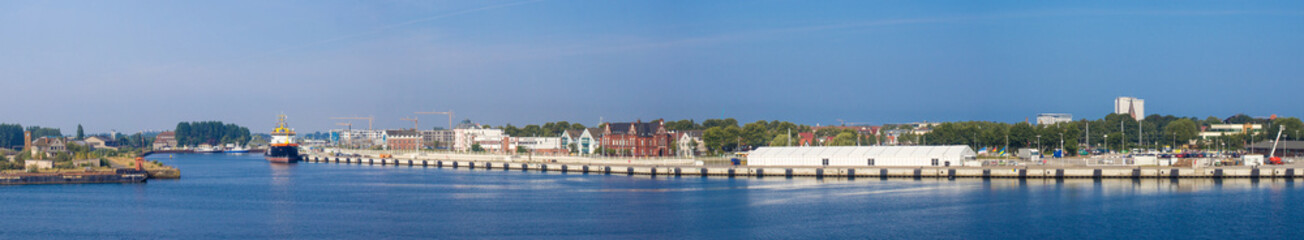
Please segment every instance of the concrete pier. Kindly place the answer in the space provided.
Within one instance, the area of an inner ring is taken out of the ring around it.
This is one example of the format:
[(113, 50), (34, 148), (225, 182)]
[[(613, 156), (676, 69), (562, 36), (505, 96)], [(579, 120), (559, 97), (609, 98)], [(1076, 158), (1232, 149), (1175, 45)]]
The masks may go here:
[(1100, 178), (1215, 178), (1295, 178), (1300, 171), (1295, 166), (1225, 167), (1184, 168), (1174, 167), (865, 167), (861, 168), (833, 167), (690, 166), (621, 165), (615, 164), (530, 163), (497, 161), (466, 161), (450, 160), (444, 161), (385, 159), (343, 158), (307, 156), (304, 162), (313, 163), (327, 163), (397, 165), (417, 166), (442, 168), (448, 166), (454, 168), (467, 167), (474, 170), (478, 166), (488, 171), (499, 165), (504, 170), (510, 170), (571, 173), (576, 169), (583, 174), (670, 176), (682, 177), (686, 176), (734, 178), (739, 177), (804, 177), (827, 178), (1030, 178), (1035, 179)]

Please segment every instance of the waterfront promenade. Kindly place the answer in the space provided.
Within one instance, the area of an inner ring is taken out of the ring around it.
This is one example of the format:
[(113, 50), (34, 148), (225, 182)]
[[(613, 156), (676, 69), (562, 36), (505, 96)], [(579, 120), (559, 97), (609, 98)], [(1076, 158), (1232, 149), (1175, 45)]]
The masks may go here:
[(315, 155), (305, 156), (305, 163), (329, 163), (383, 165), (502, 170), (629, 175), (725, 177), (758, 177), (873, 178), (1037, 178), (1054, 179), (1077, 178), (1241, 178), (1283, 178), (1292, 179), (1301, 174), (1299, 165), (1292, 165), (1251, 167), (1241, 166), (1213, 167), (1154, 167), (1116, 166), (1002, 166), (980, 167), (854, 167), (766, 166), (696, 165), (693, 159), (669, 159), (591, 158), (565, 156), (524, 158), (515, 156), (480, 154), (394, 154), (394, 158), (379, 158), (359, 152), (362, 157)]

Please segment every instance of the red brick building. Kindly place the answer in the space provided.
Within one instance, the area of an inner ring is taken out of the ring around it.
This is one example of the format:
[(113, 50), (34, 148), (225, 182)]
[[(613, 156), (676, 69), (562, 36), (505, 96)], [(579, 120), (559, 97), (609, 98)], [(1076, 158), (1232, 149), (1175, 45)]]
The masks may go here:
[(624, 156), (646, 157), (657, 156), (672, 156), (675, 154), (671, 150), (671, 143), (674, 137), (666, 130), (663, 119), (645, 123), (640, 120), (639, 122), (611, 123), (607, 123), (604, 129), (604, 136), (601, 140), (601, 146), (609, 155)]
[(419, 150), (422, 146), (422, 138), (418, 132), (409, 130), (386, 130), (385, 133), (384, 140), (386, 147), (390, 150)]

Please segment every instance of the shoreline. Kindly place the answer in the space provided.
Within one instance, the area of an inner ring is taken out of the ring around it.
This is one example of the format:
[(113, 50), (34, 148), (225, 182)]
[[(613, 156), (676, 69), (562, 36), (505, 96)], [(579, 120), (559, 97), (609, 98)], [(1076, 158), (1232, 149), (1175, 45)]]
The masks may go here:
[(302, 162), (437, 167), (498, 169), (548, 172), (548, 171), (634, 175), (667, 176), (738, 177), (754, 177), (875, 178), (1006, 178), (1029, 179), (1068, 179), (1075, 178), (1090, 179), (1118, 178), (1122, 179), (1203, 178), (1221, 179), (1226, 178), (1281, 178), (1290, 179), (1297, 178), (1301, 172), (1295, 166), (1231, 167), (1156, 167), (1116, 166), (1087, 167), (1069, 166), (973, 167), (853, 167), (830, 166), (826, 167), (792, 166), (713, 166), (597, 163), (567, 162), (536, 162), (451, 159), (443, 160), (325, 156), (307, 155)]

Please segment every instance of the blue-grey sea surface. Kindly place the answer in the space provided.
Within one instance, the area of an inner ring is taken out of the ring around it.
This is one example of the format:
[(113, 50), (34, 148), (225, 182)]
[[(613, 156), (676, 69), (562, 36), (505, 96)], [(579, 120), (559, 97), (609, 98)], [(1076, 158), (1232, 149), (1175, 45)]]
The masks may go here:
[(144, 184), (107, 184), (0, 186), (0, 238), (11, 239), (591, 239), (1148, 239), (1298, 239), (1304, 236), (1304, 193), (1295, 181), (1234, 179), (1132, 180), (1128, 179), (1082, 180), (881, 179), (745, 178), (660, 177), (526, 171), (318, 163), (270, 165), (257, 154), (162, 154), (149, 157), (182, 169), (182, 180), (152, 180)]

